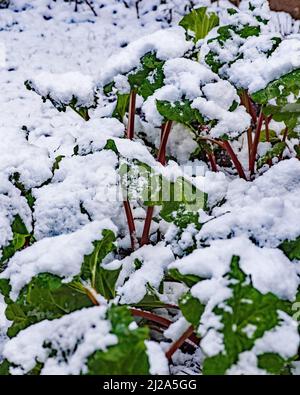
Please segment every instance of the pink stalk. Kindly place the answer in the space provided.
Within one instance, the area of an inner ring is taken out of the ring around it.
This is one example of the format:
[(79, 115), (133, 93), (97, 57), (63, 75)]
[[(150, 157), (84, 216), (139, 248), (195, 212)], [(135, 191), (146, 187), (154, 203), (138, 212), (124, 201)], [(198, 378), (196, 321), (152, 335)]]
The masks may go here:
[(257, 151), (261, 133), (263, 122), (264, 117), (262, 109), (261, 109), (257, 124), (257, 126), (254, 139), (252, 148), (251, 152), (249, 168), (251, 175), (253, 175), (255, 170), (255, 162), (257, 154)]
[(129, 108), (128, 124), (127, 129), (127, 138), (131, 140), (134, 138), (134, 126), (135, 118), (136, 100), (136, 92), (133, 90), (130, 95)]
[(172, 360), (171, 359), (173, 355), (184, 343), (189, 337), (193, 334), (194, 330), (193, 326), (190, 326), (177, 341), (174, 342), (170, 348), (166, 353), (166, 356), (168, 360)]
[(217, 166), (215, 155), (212, 153), (207, 153), (207, 156), (210, 162), (211, 166), (213, 172), (217, 172), (218, 171)]
[[(131, 242), (131, 246), (132, 250), (136, 250), (136, 230), (133, 216), (132, 211), (129, 200), (128, 199), (123, 202), (128, 226)], [(134, 124), (135, 118), (136, 96), (136, 92), (132, 91), (130, 95), (129, 110), (128, 120), (127, 133), (127, 138), (131, 140), (134, 138)]]
[[(165, 166), (166, 162), (166, 148), (172, 125), (172, 121), (168, 121), (162, 126), (162, 130), (161, 141), (157, 159), (161, 164)], [(149, 237), (154, 210), (154, 207), (149, 206), (147, 210), (146, 216), (141, 242), (141, 246), (149, 244)]]
[(227, 151), (232, 161), (233, 162), (240, 177), (246, 180), (246, 176), (242, 166), (239, 160), (228, 141), (224, 141), (223, 144), (224, 149)]

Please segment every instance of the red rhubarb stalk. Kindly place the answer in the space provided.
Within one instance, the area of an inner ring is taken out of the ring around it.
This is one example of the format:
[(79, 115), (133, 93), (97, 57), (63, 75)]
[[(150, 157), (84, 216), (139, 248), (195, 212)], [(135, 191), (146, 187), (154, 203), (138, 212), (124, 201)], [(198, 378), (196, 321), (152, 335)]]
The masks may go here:
[[(161, 164), (165, 166), (166, 162), (166, 148), (172, 125), (172, 121), (167, 121), (162, 127), (161, 141), (157, 159)], [(154, 211), (154, 207), (149, 206), (147, 210), (145, 222), (141, 241), (141, 246), (149, 244), (149, 237), (151, 226)]]
[(166, 356), (168, 360), (172, 360), (171, 359), (173, 355), (183, 344), (189, 337), (193, 334), (194, 330), (193, 326), (190, 326), (182, 335), (178, 340), (174, 342), (168, 351), (166, 352)]
[[(132, 250), (136, 250), (136, 232), (133, 214), (132, 215), (132, 211), (129, 200), (128, 199), (123, 202), (128, 226), (131, 242), (131, 246)], [(135, 120), (136, 98), (136, 93), (135, 91), (131, 91), (129, 105), (129, 110), (127, 130), (127, 138), (131, 140), (134, 138), (134, 124)]]
[(211, 168), (213, 172), (217, 172), (218, 168), (217, 170), (217, 165), (215, 155), (212, 153), (207, 153), (207, 156), (209, 161), (211, 165)]
[(167, 121), (163, 127), (161, 142), (157, 159), (164, 167), (166, 163), (166, 148), (172, 125), (172, 121)]
[(134, 127), (135, 119), (136, 101), (136, 92), (133, 90), (130, 95), (129, 106), (128, 127), (127, 125), (127, 138), (131, 140), (134, 138)]
[(250, 170), (251, 175), (254, 174), (255, 168), (255, 162), (257, 154), (258, 145), (260, 140), (260, 138), (263, 122), (264, 117), (262, 109), (261, 109), (257, 124), (257, 126), (253, 143), (251, 153), (249, 170)]
[(240, 177), (246, 180), (246, 176), (242, 166), (239, 160), (228, 141), (224, 141), (223, 144), (224, 149), (226, 150), (235, 166), (238, 173)]

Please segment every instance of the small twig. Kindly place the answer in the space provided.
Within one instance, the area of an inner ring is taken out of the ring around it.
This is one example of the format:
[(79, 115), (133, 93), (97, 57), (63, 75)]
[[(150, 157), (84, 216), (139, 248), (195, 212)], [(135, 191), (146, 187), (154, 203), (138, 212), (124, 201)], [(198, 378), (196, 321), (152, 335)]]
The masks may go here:
[(166, 356), (168, 360), (172, 360), (171, 359), (173, 355), (183, 344), (189, 337), (193, 334), (194, 330), (193, 326), (190, 326), (182, 335), (178, 340), (174, 342), (168, 351), (166, 352)]
[(89, 1), (90, 0), (85, 0), (85, 2), (89, 7), (93, 13), (95, 17), (96, 16), (97, 17), (98, 16), (93, 6)]

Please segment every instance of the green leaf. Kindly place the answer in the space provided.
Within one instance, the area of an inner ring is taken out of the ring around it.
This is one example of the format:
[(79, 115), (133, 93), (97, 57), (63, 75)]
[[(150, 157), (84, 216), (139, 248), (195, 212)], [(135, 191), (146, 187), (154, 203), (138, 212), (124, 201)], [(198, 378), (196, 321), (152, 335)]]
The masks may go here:
[(141, 65), (135, 70), (128, 74), (128, 80), (131, 87), (135, 91), (146, 100), (149, 96), (153, 95), (155, 91), (163, 86), (164, 76), (163, 67), (165, 62), (158, 59), (154, 53), (148, 53), (142, 57), (141, 61)]
[(194, 40), (196, 42), (201, 39), (205, 38), (210, 31), (215, 27), (219, 25), (219, 18), (216, 13), (211, 12), (207, 12), (207, 7), (202, 7), (197, 9), (193, 9), (190, 13), (183, 17), (179, 24), (181, 26), (188, 32), (193, 32)]
[(111, 299), (115, 297), (115, 284), (118, 278), (121, 268), (114, 270), (107, 270), (100, 266), (104, 258), (111, 252), (115, 250), (115, 235), (112, 231), (108, 230), (104, 230), (102, 233), (102, 239), (93, 243), (94, 247), (93, 252), (89, 255), (85, 256), (81, 271), (81, 277), (86, 281), (90, 281), (92, 287), (99, 293), (107, 299)]
[(179, 306), (182, 313), (186, 320), (192, 324), (195, 328), (197, 328), (201, 319), (201, 317), (206, 307), (202, 304), (200, 302), (197, 298), (193, 297), (191, 293), (189, 292), (182, 296), (179, 302)]
[(10, 364), (7, 360), (5, 360), (1, 363), (0, 364), (0, 376), (8, 375), (10, 374), (9, 371), (11, 365)]
[(5, 301), (7, 305), (5, 313), (8, 320), (13, 321), (7, 332), (9, 337), (13, 337), (22, 330), (33, 324), (37, 323), (45, 319), (51, 320), (62, 317), (64, 315), (84, 307), (89, 307), (93, 305), (87, 294), (85, 289), (79, 282), (75, 280), (71, 283), (66, 284), (58, 277), (51, 274), (43, 273), (33, 278), (30, 283), (23, 288), (20, 293), (18, 299), (14, 302), (8, 297), (9, 289), (7, 282), (0, 282), (0, 292), (5, 295)]
[(265, 370), (271, 374), (276, 375), (284, 375), (291, 374), (289, 371), (287, 364), (288, 364), (288, 361), (287, 361), (279, 355), (274, 353), (264, 353), (266, 354), (259, 355), (258, 358), (258, 367)]
[(284, 241), (278, 248), (282, 250), (287, 257), (291, 260), (300, 260), (300, 236), (295, 240), (291, 240), (293, 241), (288, 240)]
[(181, 282), (185, 284), (189, 287), (191, 287), (196, 284), (201, 280), (198, 276), (190, 274), (184, 275), (180, 273), (178, 269), (170, 269), (169, 272), (170, 277), (175, 280), (179, 282)]
[[(254, 288), (250, 280), (239, 267), (239, 257), (233, 257), (231, 265), (231, 270), (227, 277), (230, 282), (229, 288), (232, 290), (232, 297), (227, 300), (213, 310), (216, 315), (219, 316), (223, 327), (220, 331), (222, 333), (224, 340), (225, 351), (211, 357), (205, 359), (202, 372), (206, 375), (211, 375), (224, 374), (233, 365), (237, 363), (240, 353), (251, 350), (254, 345), (256, 340), (260, 338), (268, 331), (274, 328), (281, 322), (278, 313), (279, 310), (285, 311), (291, 303), (283, 301), (272, 293), (263, 294)], [(251, 326), (251, 334), (247, 333), (247, 329)]]
[(52, 173), (54, 174), (55, 171), (59, 169), (60, 162), (64, 159), (62, 158), (66, 158), (65, 157), (64, 155), (60, 155), (56, 157), (54, 163), (52, 167)]
[(257, 163), (257, 168), (261, 168), (264, 164), (269, 163), (267, 162), (273, 159), (273, 158), (280, 157), (283, 153), (286, 147), (286, 143), (284, 142), (278, 142), (280, 143), (276, 143), (265, 155), (260, 158), (259, 159)]
[(251, 96), (254, 101), (259, 104), (267, 104), (272, 99), (280, 99), (280, 104), (287, 104), (287, 97), (292, 93), (297, 96), (299, 94), (300, 86), (300, 69), (291, 72), (274, 81), (270, 82), (267, 87), (252, 94)]
[(123, 94), (117, 93), (117, 101), (116, 106), (113, 112), (112, 116), (117, 118), (118, 119), (122, 122), (125, 115), (128, 111), (129, 106), (130, 94)]
[[(269, 142), (274, 143), (280, 142), (280, 140), (277, 135), (275, 131), (270, 129), (269, 132)], [(266, 142), (268, 141), (267, 138), (266, 130), (262, 130), (260, 136), (260, 142)]]
[(35, 199), (32, 194), (31, 191), (31, 190), (26, 189), (24, 185), (21, 183), (20, 178), (20, 173), (17, 172), (13, 174), (9, 178), (13, 185), (21, 191), (21, 195), (25, 197), (30, 208), (33, 209), (35, 203)]
[(155, 292), (151, 291), (150, 292), (148, 288), (148, 292), (142, 300), (138, 303), (132, 306), (137, 308), (151, 310), (151, 309), (162, 308), (165, 306), (165, 303), (161, 302), (159, 298)]
[(186, 127), (192, 128), (192, 124), (195, 122), (202, 124), (205, 122), (198, 110), (191, 108), (191, 102), (185, 99), (179, 102), (172, 103), (167, 101), (156, 100), (156, 105), (158, 112), (165, 118), (163, 119), (173, 121), (188, 126)]
[(119, 152), (116, 145), (114, 140), (113, 139), (109, 139), (106, 144), (104, 148), (104, 150), (111, 150), (119, 156)]
[(272, 115), (273, 119), (278, 122), (284, 122), (285, 124), (288, 128), (290, 132), (299, 124), (300, 112), (300, 102), (295, 102), (297, 103), (291, 103), (277, 106), (273, 105), (267, 105), (263, 111), (266, 116)]
[(182, 177), (179, 177), (175, 183), (171, 183), (170, 194), (170, 199), (166, 201), (161, 201), (162, 209), (159, 214), (166, 222), (173, 222), (180, 228), (185, 228), (190, 222), (195, 224), (196, 226), (199, 225), (199, 216), (198, 211), (201, 209), (206, 209), (207, 199), (207, 194), (201, 191), (192, 184)]
[(145, 342), (149, 337), (149, 332), (148, 328), (129, 329), (132, 322), (132, 317), (129, 311), (126, 307), (112, 307), (108, 312), (107, 317), (110, 321), (112, 326), (111, 332), (118, 336), (118, 344), (114, 346), (109, 347), (107, 351), (98, 351), (88, 358), (88, 375), (115, 375), (119, 374), (126, 375), (145, 375), (149, 374), (149, 367), (150, 367), (146, 350)]
[(1, 264), (3, 264), (9, 260), (16, 252), (20, 250), (25, 246), (27, 239), (31, 237), (23, 221), (19, 215), (17, 213), (11, 226), (11, 227), (13, 234), (13, 238), (9, 244), (2, 249), (2, 256), (0, 259), (0, 272), (1, 270)]

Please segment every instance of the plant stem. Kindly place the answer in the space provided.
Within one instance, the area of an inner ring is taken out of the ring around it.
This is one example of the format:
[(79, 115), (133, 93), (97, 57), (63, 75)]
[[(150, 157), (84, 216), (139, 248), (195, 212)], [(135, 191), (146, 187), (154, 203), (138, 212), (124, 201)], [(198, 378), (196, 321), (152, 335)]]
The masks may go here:
[[(157, 159), (158, 163), (159, 161), (164, 167), (166, 163), (166, 148), (169, 136), (171, 131), (172, 125), (172, 121), (167, 121), (162, 127), (161, 141)], [(149, 244), (150, 240), (149, 239), (149, 235), (151, 227), (152, 217), (153, 219), (154, 207), (149, 206), (147, 210), (143, 231), (141, 242), (141, 246)]]
[(286, 127), (284, 131), (282, 142), (286, 142), (288, 134), (288, 127)]
[(240, 177), (246, 180), (246, 176), (242, 166), (239, 160), (228, 141), (224, 141), (223, 144), (224, 149), (227, 151), (232, 161), (233, 162)]
[[(133, 251), (136, 249), (136, 230), (134, 220), (130, 203), (128, 199), (123, 202), (123, 204), (127, 220), (128, 227), (131, 241), (131, 247)], [(134, 124), (135, 118), (136, 96), (136, 92), (133, 90), (130, 95), (129, 107), (129, 111), (127, 131), (127, 138), (131, 140), (133, 139), (134, 135)]]
[(262, 128), (264, 116), (263, 113), (263, 109), (261, 109), (257, 124), (257, 126), (254, 139), (252, 148), (251, 153), (249, 169), (252, 176), (253, 175), (255, 170), (255, 163), (257, 152), (259, 142)]
[(128, 125), (127, 128), (127, 138), (131, 140), (134, 138), (134, 126), (135, 118), (136, 100), (136, 93), (133, 89), (130, 94), (129, 107)]
[(171, 360), (172, 356), (193, 333), (194, 329), (193, 326), (190, 326), (182, 335), (178, 340), (174, 342), (170, 348), (166, 353), (166, 356), (168, 360)]
[(252, 129), (251, 127), (247, 130), (247, 134), (248, 150), (249, 166), (250, 168), (251, 159), (251, 155), (253, 143), (252, 138)]
[(207, 153), (207, 156), (209, 161), (211, 165), (212, 170), (213, 172), (217, 172), (218, 171), (217, 166), (215, 155), (212, 153)]
[(131, 208), (130, 203), (127, 199), (123, 203), (127, 220), (128, 227), (131, 241), (131, 247), (133, 251), (136, 249), (136, 231), (135, 226), (134, 219)]
[(200, 140), (203, 140), (208, 141), (219, 146), (223, 149), (224, 149), (223, 143), (220, 141), (213, 139), (209, 137), (202, 137), (201, 135)]
[(166, 163), (166, 147), (170, 133), (172, 125), (172, 121), (168, 121), (163, 125), (162, 130), (162, 136), (159, 150), (157, 159), (164, 167)]
[(241, 97), (242, 103), (245, 106), (247, 111), (250, 115), (254, 124), (256, 123), (257, 119), (256, 111), (254, 107), (250, 97), (247, 91), (244, 91)]
[(154, 211), (154, 207), (153, 206), (149, 206), (151, 207), (148, 207), (145, 220), (142, 237), (141, 240), (141, 246), (143, 246), (149, 244), (149, 236), (151, 225), (152, 220)]
[[(150, 312), (137, 309), (133, 308), (130, 309), (132, 315), (136, 317), (140, 317), (153, 322), (157, 323), (161, 325), (165, 328), (168, 328), (173, 322), (163, 317), (162, 317)], [(194, 334), (193, 327), (191, 327), (192, 329), (191, 333), (186, 337), (179, 347), (188, 339), (194, 343), (195, 345), (199, 345), (199, 340), (197, 336)]]

